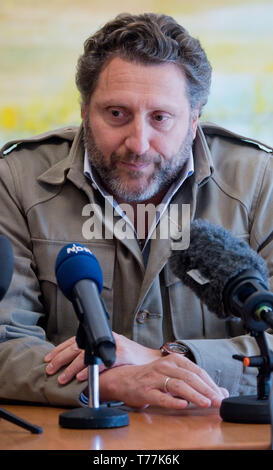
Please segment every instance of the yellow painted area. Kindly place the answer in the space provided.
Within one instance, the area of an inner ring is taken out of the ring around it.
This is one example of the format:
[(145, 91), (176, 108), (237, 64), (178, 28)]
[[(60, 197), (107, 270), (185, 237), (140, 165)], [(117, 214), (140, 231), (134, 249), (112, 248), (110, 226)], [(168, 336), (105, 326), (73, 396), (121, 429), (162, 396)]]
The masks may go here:
[(272, 74), (273, 77), (273, 61), (269, 62), (265, 62), (264, 69), (265, 72)]
[(13, 107), (5, 106), (7, 107), (3, 107), (0, 113), (0, 123), (1, 127), (8, 129), (15, 129), (17, 124), (17, 110)]

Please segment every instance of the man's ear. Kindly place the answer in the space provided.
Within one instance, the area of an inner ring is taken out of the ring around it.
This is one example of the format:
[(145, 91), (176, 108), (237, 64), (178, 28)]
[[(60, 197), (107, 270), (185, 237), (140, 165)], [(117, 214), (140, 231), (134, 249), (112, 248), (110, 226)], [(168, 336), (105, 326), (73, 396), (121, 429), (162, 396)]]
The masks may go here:
[(88, 111), (88, 107), (86, 105), (82, 105), (81, 108), (81, 116), (83, 121), (85, 121)]
[(199, 102), (197, 106), (192, 113), (192, 125), (193, 139), (195, 138), (198, 124), (199, 120), (199, 115), (200, 109)]

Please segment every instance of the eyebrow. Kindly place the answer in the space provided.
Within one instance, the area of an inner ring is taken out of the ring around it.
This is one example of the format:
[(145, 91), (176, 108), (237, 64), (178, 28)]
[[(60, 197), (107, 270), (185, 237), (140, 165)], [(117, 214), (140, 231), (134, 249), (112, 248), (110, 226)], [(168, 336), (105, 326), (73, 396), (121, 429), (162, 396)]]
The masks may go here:
[[(121, 101), (117, 98), (110, 98), (108, 99), (104, 99), (98, 100), (94, 103), (96, 107), (101, 108), (113, 107), (117, 107), (126, 109), (130, 110), (134, 108), (134, 106), (130, 106), (129, 102)], [(154, 105), (150, 105), (146, 108), (153, 111), (159, 111), (172, 113), (176, 113), (177, 111), (180, 107), (176, 106), (172, 106), (169, 102), (163, 102), (159, 103), (155, 103)]]

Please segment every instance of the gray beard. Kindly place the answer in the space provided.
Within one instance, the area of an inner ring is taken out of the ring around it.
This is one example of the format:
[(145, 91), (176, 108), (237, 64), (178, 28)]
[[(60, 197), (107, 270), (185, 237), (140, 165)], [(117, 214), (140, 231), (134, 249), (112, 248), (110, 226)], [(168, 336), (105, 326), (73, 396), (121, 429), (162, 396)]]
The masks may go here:
[[(106, 165), (104, 160), (104, 156), (97, 147), (90, 127), (88, 122), (84, 122), (84, 140), (90, 163), (95, 168), (101, 179), (102, 183), (112, 195), (127, 203), (138, 202), (142, 202), (147, 201), (159, 193), (167, 189), (176, 179), (191, 155), (193, 139), (191, 125), (186, 136), (181, 145), (179, 150), (170, 160), (166, 161), (158, 154), (153, 160), (155, 168), (154, 173), (136, 190), (129, 189), (126, 183), (122, 182), (120, 179), (118, 170), (116, 168), (116, 162), (122, 158), (116, 154), (112, 154), (110, 163)], [(151, 158), (144, 155), (137, 155), (129, 153), (121, 160), (132, 161), (137, 161), (142, 164), (147, 161), (151, 161)], [(139, 172), (132, 170), (128, 174), (133, 180), (139, 178)]]

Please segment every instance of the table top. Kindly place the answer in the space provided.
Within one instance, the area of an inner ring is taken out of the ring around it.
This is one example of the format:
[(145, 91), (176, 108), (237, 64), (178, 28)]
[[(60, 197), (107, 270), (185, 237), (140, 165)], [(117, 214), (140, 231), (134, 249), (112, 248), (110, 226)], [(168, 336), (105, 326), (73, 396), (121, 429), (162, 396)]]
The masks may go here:
[(151, 407), (141, 411), (129, 411), (130, 422), (128, 426), (109, 429), (69, 429), (59, 426), (59, 415), (67, 410), (53, 407), (30, 405), (4, 405), (1, 409), (10, 411), (20, 418), (43, 428), (42, 434), (34, 434), (2, 418), (0, 420), (0, 450), (7, 450), (137, 450), (154, 449), (213, 450), (217, 449), (222, 450), (250, 450), (270, 450), (271, 442), (271, 424), (246, 424), (223, 422), (217, 409), (209, 409), (189, 408), (185, 410), (175, 411)]

